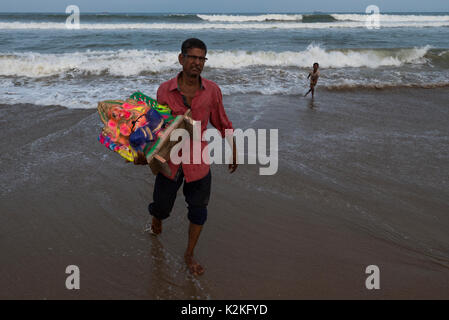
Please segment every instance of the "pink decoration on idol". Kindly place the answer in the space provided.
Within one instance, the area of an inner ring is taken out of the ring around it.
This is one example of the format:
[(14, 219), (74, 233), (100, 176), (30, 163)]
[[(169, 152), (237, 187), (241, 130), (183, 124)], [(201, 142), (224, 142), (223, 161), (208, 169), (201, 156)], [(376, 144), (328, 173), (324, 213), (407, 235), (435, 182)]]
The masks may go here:
[[(118, 138), (120, 134), (119, 130), (117, 129), (119, 128), (115, 128), (111, 129), (111, 130), (109, 134), (108, 140), (112, 140), (110, 141), (115, 142)], [(114, 125), (117, 126), (116, 122)]]
[(126, 123), (122, 123), (120, 126), (120, 133), (125, 136), (129, 136), (131, 132), (131, 131), (127, 124)]
[(111, 120), (108, 121), (108, 126), (113, 129), (114, 129), (118, 126), (117, 125), (116, 121), (115, 121), (111, 119)]
[(132, 105), (128, 103), (124, 103), (122, 106), (122, 108), (127, 109), (132, 109), (136, 107), (137, 106)]
[(141, 105), (145, 105), (145, 102), (144, 102), (140, 100), (137, 102), (137, 103)]
[(122, 110), (120, 113), (120, 117), (125, 119), (129, 119), (131, 115), (131, 112), (130, 112), (126, 110)]

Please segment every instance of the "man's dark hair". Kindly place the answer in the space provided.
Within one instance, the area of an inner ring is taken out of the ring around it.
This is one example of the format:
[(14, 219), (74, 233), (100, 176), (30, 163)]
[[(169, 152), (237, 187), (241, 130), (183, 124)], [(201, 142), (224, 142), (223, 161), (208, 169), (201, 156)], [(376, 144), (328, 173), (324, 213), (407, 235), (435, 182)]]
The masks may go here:
[(319, 68), (319, 65), (316, 61), (313, 65), (313, 66), (317, 65)]
[(181, 53), (185, 55), (189, 49), (196, 48), (201, 49), (205, 51), (206, 54), (207, 52), (207, 48), (204, 42), (199, 39), (195, 38), (189, 38), (182, 43), (181, 49)]

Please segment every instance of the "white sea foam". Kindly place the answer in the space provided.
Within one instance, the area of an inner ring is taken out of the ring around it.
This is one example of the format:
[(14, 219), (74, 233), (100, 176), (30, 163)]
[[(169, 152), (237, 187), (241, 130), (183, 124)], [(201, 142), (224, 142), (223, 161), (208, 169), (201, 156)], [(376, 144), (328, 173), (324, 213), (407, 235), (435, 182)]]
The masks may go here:
[(110, 79), (106, 81), (97, 82), (93, 81), (88, 82), (62, 81), (56, 82), (49, 85), (31, 81), (18, 86), (12, 81), (8, 79), (0, 79), (0, 86), (4, 91), (0, 91), (0, 98), (6, 103), (25, 103), (41, 105), (58, 105), (70, 108), (92, 109), (97, 107), (97, 103), (104, 100), (121, 98), (125, 98), (136, 91), (141, 91), (155, 98), (159, 84), (149, 84), (143, 79), (124, 80)]
[[(422, 87), (445, 86), (449, 84), (448, 77), (444, 70), (435, 71), (427, 61), (429, 46), (418, 48), (400, 49), (328, 50), (316, 45), (311, 45), (304, 50), (296, 52), (290, 51), (281, 52), (263, 51), (224, 51), (212, 50), (208, 52), (209, 59), (204, 73), (207, 78), (214, 79), (219, 83), (224, 95), (255, 93), (266, 95), (289, 94), (303, 94), (308, 85), (307, 74), (313, 62), (318, 61), (322, 69), (319, 88), (346, 89), (361, 87), (378, 88), (401, 86), (415, 86)], [(116, 51), (91, 51), (59, 54), (17, 53), (0, 54), (0, 96), (11, 103), (32, 103), (46, 105), (61, 105), (70, 108), (95, 108), (98, 101), (120, 97), (125, 97), (138, 89), (154, 96), (159, 84), (175, 75), (180, 67), (177, 61), (178, 52), (143, 50), (120, 50)], [(383, 67), (391, 67), (387, 73)]]
[(204, 15), (198, 14), (197, 16), (201, 19), (206, 21), (215, 22), (253, 22), (276, 21), (298, 21), (302, 20), (302, 14), (274, 14), (252, 15)]
[[(381, 23), (384, 22), (388, 23), (389, 22), (445, 22), (449, 22), (449, 15), (402, 15), (384, 14), (380, 14), (379, 17)], [(331, 14), (331, 16), (337, 20), (342, 21), (360, 21), (362, 22), (366, 21), (368, 15), (364, 14)]]
[[(239, 22), (258, 22), (281, 21), (299, 21), (303, 20), (303, 14), (274, 14), (252, 15), (220, 15), (216, 14), (212, 15), (205, 15), (197, 14), (198, 17), (203, 20), (211, 22), (228, 22), (232, 23)], [(383, 22), (449, 22), (449, 15), (404, 15), (384, 14), (380, 14), (380, 20)], [(330, 14), (330, 16), (339, 21), (356, 21), (365, 22), (367, 18), (368, 14)], [(326, 14), (308, 14), (305, 16), (312, 16), (317, 18), (326, 16)]]
[(316, 45), (310, 45), (306, 50), (297, 52), (288, 51), (286, 52), (270, 52), (260, 51), (256, 52), (236, 51), (218, 51), (211, 53), (210, 63), (208, 65), (215, 68), (224, 68), (235, 69), (239, 68), (259, 65), (268, 66), (289, 66), (306, 68), (311, 66), (313, 62), (320, 61), (320, 65), (325, 68), (363, 67), (376, 68), (384, 66), (400, 66), (406, 63), (412, 63), (421, 64), (426, 62), (424, 56), (431, 47), (427, 46), (421, 48), (405, 49), (400, 49), (392, 51), (370, 50), (332, 50), (328, 51)]
[[(117, 23), (113, 24), (95, 23), (80, 23), (80, 30), (175, 30), (208, 30), (213, 29), (236, 30), (249, 30), (253, 29), (257, 30), (276, 29), (286, 30), (305, 29), (349, 28), (365, 28), (365, 20), (362, 21), (341, 21), (333, 22), (311, 23), (294, 22), (290, 23), (269, 22), (243, 23)], [(0, 22), (0, 30), (30, 30), (34, 29), (53, 30), (62, 30), (66, 29), (71, 32), (78, 32), (79, 30), (69, 30), (64, 23), (44, 22)], [(385, 23), (381, 20), (381, 27), (389, 28), (408, 27), (414, 27), (418, 28), (429, 27), (449, 27), (449, 20), (437, 21), (392, 21)]]
[[(0, 55), (0, 76), (20, 76), (34, 78), (67, 74), (80, 75), (98, 75), (102, 74), (116, 76), (134, 76), (140, 73), (158, 73), (177, 69), (179, 66), (177, 60), (178, 52), (143, 50), (120, 50), (116, 51), (92, 51), (58, 54), (46, 54), (30, 52), (26, 53), (13, 53)], [(209, 51), (207, 67), (221, 69), (236, 69), (257, 66), (269, 66), (309, 68), (313, 62), (318, 61), (323, 68), (363, 67), (374, 68), (386, 66), (400, 66), (404, 64), (423, 64), (427, 62), (425, 56), (430, 48), (429, 46), (419, 48), (388, 50), (327, 50), (315, 45), (311, 45), (304, 50), (295, 52), (291, 51), (280, 52), (266, 51), (249, 52), (245, 51)]]
[(120, 50), (116, 51), (95, 51), (79, 52), (59, 54), (44, 54), (32, 52), (0, 55), (0, 75), (5, 76), (22, 76), (34, 78), (39, 77), (45, 77), (64, 74), (66, 73), (92, 75), (98, 75), (103, 73), (107, 73), (114, 76), (126, 76), (137, 75), (140, 71), (155, 72), (160, 72), (174, 68), (178, 65), (176, 52), (165, 52), (145, 50)]
[[(133, 92), (138, 90), (155, 97), (158, 86), (175, 75), (179, 69), (163, 73), (159, 75), (148, 75), (140, 77), (104, 77), (88, 80), (75, 78), (69, 79), (26, 79), (0, 78), (0, 98), (6, 103), (27, 103), (43, 105), (60, 105), (69, 108), (96, 108), (98, 101), (128, 97)], [(308, 89), (307, 70), (277, 67), (260, 67), (262, 68), (244, 69), (239, 71), (224, 69), (207, 70), (203, 76), (218, 82), (224, 96), (241, 94), (284, 95), (303, 95)], [(392, 67), (389, 72), (374, 69), (365, 73), (356, 68), (327, 69), (323, 68), (317, 90), (346, 90), (356, 88), (422, 87), (427, 88), (449, 86), (449, 78), (445, 72), (425, 71), (416, 72), (413, 68), (401, 71)], [(232, 109), (232, 104), (226, 106)]]

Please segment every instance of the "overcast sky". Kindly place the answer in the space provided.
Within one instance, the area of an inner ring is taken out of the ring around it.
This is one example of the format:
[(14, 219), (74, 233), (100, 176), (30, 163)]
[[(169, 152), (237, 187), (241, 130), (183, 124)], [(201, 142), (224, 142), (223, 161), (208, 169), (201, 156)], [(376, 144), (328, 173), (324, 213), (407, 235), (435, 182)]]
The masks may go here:
[(367, 5), (377, 5), (382, 12), (414, 12), (418, 11), (433, 12), (449, 12), (449, 0), (364, 0), (312, 0), (308, 1), (296, 0), (225, 0), (221, 1), (205, 0), (83, 0), (0, 0), (0, 12), (65, 12), (65, 8), (69, 5), (78, 5), (81, 12), (167, 12), (190, 13), (221, 13), (254, 12), (258, 13), (269, 12), (311, 12), (315, 11), (332, 12), (364, 12)]

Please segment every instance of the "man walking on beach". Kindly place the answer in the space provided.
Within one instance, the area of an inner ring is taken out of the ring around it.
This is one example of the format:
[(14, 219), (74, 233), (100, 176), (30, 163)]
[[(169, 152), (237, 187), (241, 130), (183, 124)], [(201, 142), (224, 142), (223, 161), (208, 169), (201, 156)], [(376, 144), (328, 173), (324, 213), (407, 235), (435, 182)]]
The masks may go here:
[(317, 83), (320, 73), (318, 69), (319, 68), (319, 64), (315, 62), (313, 65), (313, 69), (309, 74), (307, 78), (308, 80), (310, 77), (310, 90), (303, 96), (306, 97), (311, 91), (312, 93), (312, 100), (314, 97), (314, 89)]
[[(168, 105), (174, 116), (182, 115), (190, 108), (193, 120), (201, 121), (201, 136), (206, 129), (209, 121), (225, 138), (225, 129), (234, 129), (224, 110), (221, 91), (217, 84), (200, 76), (206, 61), (207, 47), (200, 39), (190, 38), (183, 42), (178, 60), (182, 67), (182, 71), (174, 78), (161, 84), (157, 93), (157, 99), (159, 103)], [(204, 273), (204, 269), (194, 258), (194, 250), (203, 226), (207, 218), (207, 208), (211, 187), (211, 176), (210, 167), (202, 158), (200, 164), (189, 163), (173, 164), (171, 160), (167, 161), (173, 174), (169, 177), (159, 172), (156, 178), (153, 195), (153, 201), (148, 208), (152, 218), (151, 232), (156, 235), (162, 233), (162, 220), (168, 217), (173, 207), (179, 189), (183, 183), (183, 193), (188, 206), (189, 231), (188, 244), (184, 255), (185, 261), (191, 273), (195, 275), (200, 275)], [(233, 163), (228, 166), (231, 174), (237, 169), (236, 146), (234, 139), (233, 148)], [(133, 163), (138, 164), (146, 164), (146, 159), (142, 155)], [(201, 155), (207, 146), (207, 141), (201, 141)], [(190, 137), (191, 155), (193, 146), (192, 136)]]

